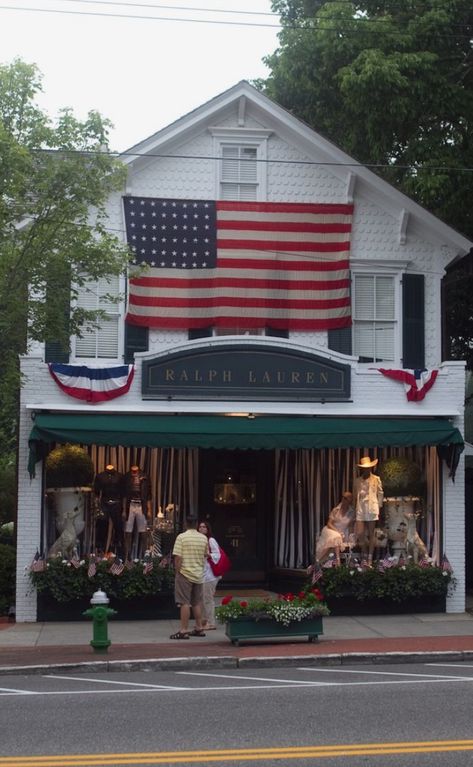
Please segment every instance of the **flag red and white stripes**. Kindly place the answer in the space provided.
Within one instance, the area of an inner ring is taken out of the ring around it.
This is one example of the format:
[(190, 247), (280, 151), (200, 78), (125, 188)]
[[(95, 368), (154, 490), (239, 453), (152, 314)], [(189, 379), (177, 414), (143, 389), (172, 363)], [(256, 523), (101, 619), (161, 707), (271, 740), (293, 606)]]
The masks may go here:
[(288, 203), (175, 200), (123, 197), (128, 241), (134, 254), (134, 264), (146, 267), (145, 272), (130, 277), (127, 322), (153, 327), (196, 328), (209, 326), (258, 328), (268, 325), (281, 329), (323, 330), (345, 327), (351, 324), (349, 258), (353, 206), (349, 204)]
[(408, 401), (419, 401), (423, 400), (428, 392), (434, 384), (438, 375), (438, 370), (433, 370), (429, 371), (424, 369), (423, 370), (417, 369), (413, 370), (379, 369), (382, 374), (387, 377), (398, 381), (404, 384), (407, 398)]
[(124, 565), (123, 562), (115, 560), (115, 561), (110, 568), (110, 573), (114, 575), (121, 575), (124, 569)]

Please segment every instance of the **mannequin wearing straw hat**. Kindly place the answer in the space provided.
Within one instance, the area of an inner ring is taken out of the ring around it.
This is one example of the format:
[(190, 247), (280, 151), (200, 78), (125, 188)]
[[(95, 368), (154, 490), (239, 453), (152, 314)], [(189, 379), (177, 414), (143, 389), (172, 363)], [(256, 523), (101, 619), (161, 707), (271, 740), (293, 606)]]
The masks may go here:
[(368, 564), (372, 563), (373, 554), (375, 543), (375, 529), (383, 503), (384, 495), (382, 484), (380, 477), (372, 473), (371, 469), (377, 465), (379, 459), (372, 459), (368, 456), (363, 456), (357, 465), (360, 470), (360, 476), (355, 479), (353, 489), (356, 518), (355, 531), (357, 539), (362, 551), (363, 556), (368, 558)]

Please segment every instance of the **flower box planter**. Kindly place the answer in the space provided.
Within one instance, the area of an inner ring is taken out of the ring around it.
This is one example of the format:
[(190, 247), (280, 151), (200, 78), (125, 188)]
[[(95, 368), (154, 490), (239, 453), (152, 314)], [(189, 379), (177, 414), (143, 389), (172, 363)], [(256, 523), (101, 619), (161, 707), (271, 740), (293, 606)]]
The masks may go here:
[[(164, 592), (156, 595), (149, 595), (126, 600), (122, 600), (111, 597), (109, 607), (117, 611), (114, 620), (151, 620), (176, 618), (178, 613), (172, 594)], [(70, 621), (90, 621), (90, 617), (84, 616), (84, 611), (90, 608), (90, 598), (84, 598), (63, 602), (59, 602), (46, 593), (39, 593), (37, 605), (37, 621), (42, 622), (55, 621), (59, 622)]]
[(307, 637), (309, 642), (317, 640), (318, 636), (323, 633), (322, 615), (312, 618), (306, 618), (299, 621), (293, 621), (287, 626), (275, 620), (262, 618), (263, 619), (256, 620), (249, 618), (239, 618), (225, 623), (225, 631), (226, 635), (234, 645), (238, 645), (240, 641), (251, 641), (255, 639), (283, 638), (288, 640), (299, 637)]
[(408, 598), (399, 602), (391, 600), (379, 598), (373, 598), (365, 600), (359, 600), (352, 596), (327, 598), (327, 605), (332, 616), (381, 615), (392, 615), (443, 612), (446, 612), (446, 597), (442, 595), (434, 595), (436, 596), (414, 597)]

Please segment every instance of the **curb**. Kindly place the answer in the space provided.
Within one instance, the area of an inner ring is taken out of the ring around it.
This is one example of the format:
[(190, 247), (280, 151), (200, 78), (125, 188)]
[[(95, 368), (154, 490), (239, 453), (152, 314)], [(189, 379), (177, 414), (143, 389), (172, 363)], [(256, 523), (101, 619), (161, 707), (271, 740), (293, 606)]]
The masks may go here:
[(240, 658), (233, 656), (211, 656), (181, 657), (161, 659), (123, 660), (112, 661), (108, 660), (62, 664), (43, 664), (23, 666), (0, 666), (0, 675), (30, 675), (46, 673), (105, 673), (139, 671), (167, 671), (206, 668), (246, 669), (253, 668), (269, 668), (303, 666), (336, 666), (359, 664), (374, 665), (416, 663), (433, 663), (442, 661), (473, 662), (473, 651), (441, 651), (421, 652), (351, 653), (336, 653), (323, 655), (293, 656), (261, 656)]

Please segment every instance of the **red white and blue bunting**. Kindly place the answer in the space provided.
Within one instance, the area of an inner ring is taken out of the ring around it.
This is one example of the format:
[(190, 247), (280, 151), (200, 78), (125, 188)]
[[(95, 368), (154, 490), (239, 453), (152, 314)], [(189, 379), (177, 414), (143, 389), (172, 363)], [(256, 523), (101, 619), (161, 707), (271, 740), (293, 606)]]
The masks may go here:
[(69, 396), (92, 403), (97, 403), (113, 399), (128, 392), (133, 381), (134, 365), (119, 365), (103, 367), (90, 367), (83, 365), (56, 363), (49, 363), (48, 367), (51, 375), (61, 389)]
[(438, 374), (438, 370), (433, 370), (429, 371), (425, 369), (406, 370), (378, 369), (382, 374), (387, 377), (398, 381), (404, 384), (408, 401), (421, 401), (434, 384)]

